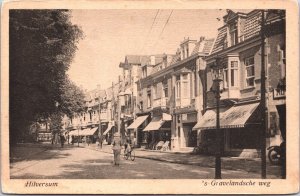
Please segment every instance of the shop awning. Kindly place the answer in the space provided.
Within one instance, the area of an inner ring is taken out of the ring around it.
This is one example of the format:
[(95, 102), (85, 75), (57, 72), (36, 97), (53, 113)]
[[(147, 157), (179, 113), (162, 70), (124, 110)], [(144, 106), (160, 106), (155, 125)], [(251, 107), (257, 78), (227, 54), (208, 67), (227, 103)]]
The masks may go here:
[(74, 136), (78, 135), (78, 130), (74, 130), (76, 131), (71, 131), (69, 132), (69, 136)]
[(144, 115), (146, 116), (140, 116), (136, 118), (134, 122), (127, 127), (127, 129), (135, 129), (139, 127), (148, 117), (148, 115)]
[(83, 133), (86, 135), (92, 135), (97, 131), (98, 127), (94, 127), (96, 128), (88, 129)]
[(164, 123), (165, 121), (161, 119), (163, 118), (153, 118), (151, 122), (147, 125), (143, 131), (159, 130)]
[[(220, 108), (220, 128), (236, 128), (245, 127), (246, 124), (251, 115), (256, 109), (258, 107), (259, 103), (253, 103), (251, 104), (234, 106), (229, 109), (224, 108)], [(194, 129), (215, 129), (216, 127), (216, 110), (208, 110), (204, 115), (200, 121), (192, 128)]]
[(108, 125), (107, 129), (103, 132), (103, 135), (105, 135), (110, 131), (113, 126), (114, 125)]

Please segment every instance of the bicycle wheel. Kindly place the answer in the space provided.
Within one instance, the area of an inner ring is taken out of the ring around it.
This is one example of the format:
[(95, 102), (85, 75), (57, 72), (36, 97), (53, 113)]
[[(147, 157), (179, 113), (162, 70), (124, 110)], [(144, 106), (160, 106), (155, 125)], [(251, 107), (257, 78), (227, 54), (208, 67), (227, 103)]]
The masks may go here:
[(135, 151), (132, 150), (130, 154), (130, 158), (132, 162), (133, 161), (135, 160)]

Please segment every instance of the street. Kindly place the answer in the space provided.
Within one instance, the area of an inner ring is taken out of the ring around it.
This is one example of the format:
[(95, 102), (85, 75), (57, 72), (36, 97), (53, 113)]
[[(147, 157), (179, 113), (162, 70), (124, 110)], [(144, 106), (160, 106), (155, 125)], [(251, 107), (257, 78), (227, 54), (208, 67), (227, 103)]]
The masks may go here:
[[(26, 159), (11, 163), (11, 178), (14, 179), (127, 179), (208, 179), (214, 179), (214, 168), (208, 167), (203, 167), (195, 165), (179, 164), (146, 159), (137, 157), (135, 161), (125, 160), (121, 155), (121, 163), (120, 167), (112, 165), (113, 157), (111, 153), (100, 151), (93, 148), (67, 146), (64, 148), (50, 148), (35, 154)], [(260, 173), (250, 173), (246, 171), (227, 170), (223, 169), (222, 172), (222, 178), (260, 178)], [(275, 178), (275, 176), (268, 176), (268, 178)]]

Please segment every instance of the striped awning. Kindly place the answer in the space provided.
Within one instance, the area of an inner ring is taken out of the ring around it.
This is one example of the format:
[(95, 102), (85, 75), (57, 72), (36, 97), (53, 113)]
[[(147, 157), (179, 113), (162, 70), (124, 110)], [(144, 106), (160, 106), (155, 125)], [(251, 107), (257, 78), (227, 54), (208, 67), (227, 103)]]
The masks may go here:
[(105, 135), (112, 129), (113, 125), (108, 125), (107, 129), (103, 132), (103, 135)]
[[(220, 128), (236, 128), (245, 127), (246, 124), (251, 115), (256, 109), (258, 107), (259, 103), (253, 103), (251, 104), (234, 106), (228, 109), (224, 108), (220, 108)], [(192, 128), (195, 129), (202, 129), (200, 130), (209, 129), (215, 129), (216, 127), (216, 110), (208, 110), (203, 116), (201, 120)]]
[(134, 122), (127, 127), (127, 129), (135, 129), (139, 127), (148, 117), (148, 115), (144, 115), (146, 116), (140, 116), (136, 118)]
[(162, 118), (158, 117), (154, 118), (156, 117), (154, 117), (151, 122), (147, 125), (143, 131), (146, 131), (159, 130), (164, 123), (166, 121), (162, 120)]
[(97, 131), (98, 127), (94, 127), (96, 128), (89, 129), (89, 128), (81, 130), (80, 132), (79, 130), (79, 135), (82, 136), (92, 135)]

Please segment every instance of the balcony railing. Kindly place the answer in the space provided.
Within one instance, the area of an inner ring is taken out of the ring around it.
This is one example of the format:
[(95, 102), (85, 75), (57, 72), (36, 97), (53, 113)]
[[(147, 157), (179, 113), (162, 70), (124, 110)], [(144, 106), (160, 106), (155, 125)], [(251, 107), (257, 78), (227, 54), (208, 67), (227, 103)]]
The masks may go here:
[(274, 99), (285, 98), (286, 96), (286, 90), (282, 88), (277, 88), (273, 90), (273, 95)]
[(164, 98), (159, 98), (154, 100), (153, 103), (153, 107), (163, 107), (163, 108), (167, 107), (168, 99), (167, 97), (162, 97)]

